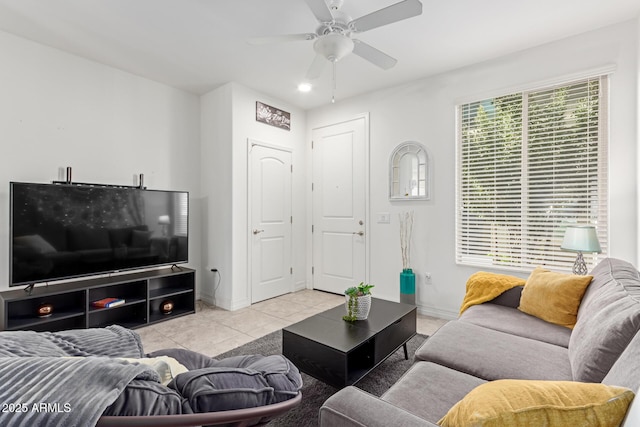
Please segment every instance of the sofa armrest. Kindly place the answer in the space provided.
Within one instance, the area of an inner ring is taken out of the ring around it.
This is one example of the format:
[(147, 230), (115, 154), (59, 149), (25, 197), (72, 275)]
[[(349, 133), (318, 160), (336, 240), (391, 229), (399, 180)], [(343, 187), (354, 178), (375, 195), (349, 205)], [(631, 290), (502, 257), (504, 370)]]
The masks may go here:
[(524, 286), (517, 286), (504, 292), (492, 300), (488, 301), (490, 303), (496, 304), (512, 308), (517, 308), (519, 305), (521, 294)]
[(625, 417), (620, 427), (631, 427), (640, 425), (640, 401), (637, 397), (640, 393), (640, 388), (636, 390), (635, 389), (636, 397), (631, 403), (628, 409)]
[(355, 387), (350, 386), (341, 390), (329, 398), (319, 410), (319, 427), (386, 427), (390, 426), (399, 427), (437, 427), (437, 425), (416, 416), (400, 408), (378, 398)]

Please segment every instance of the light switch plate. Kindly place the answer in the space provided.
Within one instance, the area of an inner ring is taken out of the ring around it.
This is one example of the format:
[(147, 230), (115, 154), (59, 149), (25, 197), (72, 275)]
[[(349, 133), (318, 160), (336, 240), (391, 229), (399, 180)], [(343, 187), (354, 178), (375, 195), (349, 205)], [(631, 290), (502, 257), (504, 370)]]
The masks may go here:
[(386, 212), (381, 212), (383, 213), (378, 213), (378, 218), (377, 222), (380, 224), (389, 224), (390, 222), (390, 213)]

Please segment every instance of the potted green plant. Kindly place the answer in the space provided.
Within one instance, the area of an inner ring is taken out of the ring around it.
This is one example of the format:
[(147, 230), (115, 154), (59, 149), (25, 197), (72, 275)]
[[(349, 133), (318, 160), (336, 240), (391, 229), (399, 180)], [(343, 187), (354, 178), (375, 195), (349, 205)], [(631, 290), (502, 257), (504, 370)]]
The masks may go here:
[(357, 286), (348, 288), (345, 292), (347, 315), (343, 316), (343, 320), (351, 322), (358, 320), (363, 320), (367, 319), (371, 305), (371, 290), (375, 285), (365, 284), (362, 282)]

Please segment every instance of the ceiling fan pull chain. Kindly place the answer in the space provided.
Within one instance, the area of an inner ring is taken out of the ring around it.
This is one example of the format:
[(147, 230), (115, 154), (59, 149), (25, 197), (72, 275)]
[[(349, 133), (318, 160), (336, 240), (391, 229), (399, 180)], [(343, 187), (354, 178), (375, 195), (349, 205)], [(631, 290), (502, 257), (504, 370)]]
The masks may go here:
[(336, 83), (336, 61), (332, 61), (332, 65), (333, 75), (332, 80), (333, 78), (332, 93), (332, 98), (331, 102), (334, 103), (335, 103), (335, 99)]

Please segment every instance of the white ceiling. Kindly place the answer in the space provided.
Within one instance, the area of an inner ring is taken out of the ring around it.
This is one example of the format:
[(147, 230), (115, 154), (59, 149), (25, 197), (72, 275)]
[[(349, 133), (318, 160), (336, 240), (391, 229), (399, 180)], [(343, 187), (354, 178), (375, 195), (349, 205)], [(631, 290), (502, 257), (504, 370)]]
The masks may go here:
[[(163, 83), (199, 94), (205, 93), (229, 81), (234, 81), (302, 108), (307, 109), (329, 103), (331, 98), (331, 67), (327, 66), (311, 93), (301, 94), (296, 89), (314, 58), (313, 42), (301, 41), (275, 45), (251, 46), (245, 40), (249, 36), (315, 32), (317, 22), (304, 0), (0, 0), (0, 29), (38, 42)], [(338, 62), (336, 99), (340, 99), (447, 71), (636, 17), (640, 11), (639, 0), (423, 0), (423, 15), (358, 34), (358, 38), (399, 60), (394, 68), (383, 71), (353, 54)], [(400, 0), (345, 0), (342, 10), (354, 19)]]

